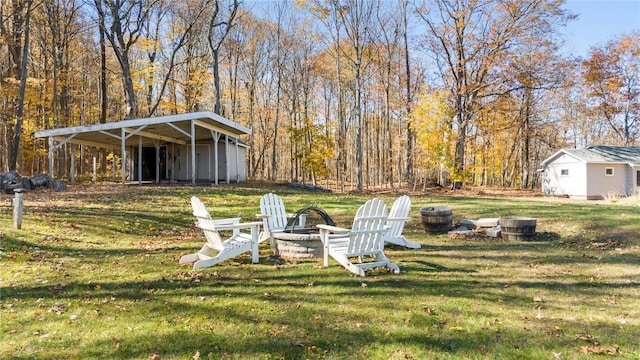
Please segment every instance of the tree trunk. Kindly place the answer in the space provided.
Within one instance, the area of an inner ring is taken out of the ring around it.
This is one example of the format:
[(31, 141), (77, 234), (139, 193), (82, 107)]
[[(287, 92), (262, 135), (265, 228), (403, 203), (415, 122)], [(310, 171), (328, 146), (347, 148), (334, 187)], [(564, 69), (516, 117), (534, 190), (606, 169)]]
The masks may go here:
[(19, 95), (16, 107), (16, 119), (15, 123), (13, 143), (9, 161), (9, 171), (16, 171), (17, 165), (17, 161), (20, 145), (20, 139), (22, 131), (24, 108), (24, 101), (26, 89), (27, 71), (27, 66), (29, 50), (30, 19), (32, 0), (27, 0), (27, 7), (25, 16), (24, 31), (24, 44), (22, 48), (20, 79), (20, 84)]
[[(98, 27), (99, 35), (100, 57), (100, 112), (99, 123), (103, 124), (106, 123), (108, 114), (107, 80), (107, 70), (106, 49), (106, 45), (104, 29), (104, 18), (101, 11), (99, 18), (100, 24)], [(107, 151), (103, 147), (101, 150), (101, 173), (105, 175), (107, 164)], [(114, 159), (114, 169), (115, 167), (115, 157)]]
[(220, 85), (219, 62), (219, 49), (212, 49), (213, 69), (214, 84), (215, 94), (215, 98), (214, 113), (221, 115), (221, 90)]
[(406, 79), (405, 83), (406, 91), (406, 117), (407, 115), (406, 124), (407, 138), (406, 161), (406, 178), (409, 183), (413, 183), (415, 181), (414, 176), (413, 161), (414, 151), (413, 146), (414, 140), (414, 136), (410, 121), (412, 105), (411, 76), (411, 72), (408, 41), (407, 10), (407, 0), (402, 0), (401, 2), (403, 21), (403, 32), (405, 61), (405, 73)]

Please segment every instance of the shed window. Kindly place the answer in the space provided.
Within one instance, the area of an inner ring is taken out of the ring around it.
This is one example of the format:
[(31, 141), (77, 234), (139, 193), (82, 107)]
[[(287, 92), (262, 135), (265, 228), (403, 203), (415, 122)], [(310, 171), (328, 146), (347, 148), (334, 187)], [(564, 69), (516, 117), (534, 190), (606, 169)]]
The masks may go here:
[(561, 176), (569, 176), (569, 169), (561, 169)]
[(636, 182), (636, 186), (639, 187), (640, 187), (640, 171), (639, 169), (636, 173), (636, 178), (637, 176)]
[(605, 176), (614, 176), (614, 168), (612, 167), (606, 167), (605, 170)]

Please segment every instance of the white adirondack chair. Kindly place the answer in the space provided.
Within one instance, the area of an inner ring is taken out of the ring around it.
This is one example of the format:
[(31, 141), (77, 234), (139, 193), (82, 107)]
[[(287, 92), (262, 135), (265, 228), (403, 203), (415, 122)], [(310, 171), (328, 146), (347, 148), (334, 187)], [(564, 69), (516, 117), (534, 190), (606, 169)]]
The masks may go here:
[(320, 236), (323, 243), (324, 253), (324, 266), (327, 267), (329, 263), (329, 255), (348, 270), (357, 275), (366, 276), (366, 270), (385, 267), (399, 274), (399, 267), (388, 260), (384, 253), (384, 247), (383, 236), (388, 230), (385, 225), (387, 218), (387, 207), (382, 200), (376, 198), (368, 201), (357, 210), (351, 229), (347, 229), (323, 224), (316, 225), (320, 230)]
[(419, 243), (408, 241), (403, 234), (404, 227), (406, 222), (412, 220), (408, 215), (410, 211), (411, 203), (409, 196), (404, 195), (396, 199), (390, 210), (389, 217), (386, 224), (389, 228), (389, 231), (383, 237), (385, 243), (388, 243), (403, 246), (408, 248), (417, 249), (422, 248)]
[[(207, 241), (200, 251), (196, 253), (183, 256), (179, 259), (179, 264), (190, 263), (194, 262), (193, 269), (209, 267), (249, 251), (252, 253), (252, 262), (257, 264), (259, 260), (258, 245), (258, 241), (261, 222), (257, 222), (240, 223), (240, 218), (232, 218), (213, 220), (210, 215), (205, 206), (199, 198), (192, 196), (191, 201), (193, 213), (197, 220), (195, 225), (203, 231)], [(231, 237), (223, 241), (219, 231), (232, 231)], [(239, 231), (242, 229), (250, 229), (249, 233)]]
[[(255, 215), (263, 221), (263, 229), (260, 235), (259, 243), (269, 238), (271, 247), (274, 247), (274, 242), (273, 233), (283, 232), (286, 229), (288, 220), (294, 215), (286, 212), (284, 203), (278, 195), (273, 193), (268, 193), (263, 196), (260, 201), (261, 214)], [(306, 214), (302, 214), (299, 218), (299, 223), (295, 225), (301, 227), (305, 227), (306, 218)]]

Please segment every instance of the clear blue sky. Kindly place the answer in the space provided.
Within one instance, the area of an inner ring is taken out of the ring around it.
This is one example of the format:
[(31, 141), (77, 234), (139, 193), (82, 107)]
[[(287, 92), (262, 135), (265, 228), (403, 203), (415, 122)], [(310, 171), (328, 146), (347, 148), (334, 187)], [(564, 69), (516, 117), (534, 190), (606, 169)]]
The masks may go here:
[(590, 47), (603, 44), (624, 33), (629, 33), (634, 30), (640, 31), (640, 0), (568, 0), (564, 6), (573, 13), (579, 15), (578, 19), (571, 22), (564, 30), (566, 42), (565, 51), (569, 54), (585, 57)]

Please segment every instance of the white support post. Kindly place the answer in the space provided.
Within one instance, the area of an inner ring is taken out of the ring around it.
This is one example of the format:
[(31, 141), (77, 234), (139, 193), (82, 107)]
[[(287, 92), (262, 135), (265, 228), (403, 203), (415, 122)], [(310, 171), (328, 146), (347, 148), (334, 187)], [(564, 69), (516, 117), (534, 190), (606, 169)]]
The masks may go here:
[(215, 180), (215, 185), (219, 185), (219, 172), (218, 168), (219, 166), (219, 162), (218, 145), (220, 137), (220, 133), (212, 130), (211, 133), (212, 133), (212, 137), (214, 141), (214, 160), (215, 168), (214, 166)]
[(70, 182), (71, 184), (75, 184), (75, 145), (73, 144), (69, 144), (71, 148), (71, 152), (70, 169)]
[(142, 183), (142, 158), (143, 160), (142, 153), (143, 148), (142, 145), (142, 135), (137, 138), (139, 139), (138, 144), (138, 184), (141, 185)]
[[(175, 154), (175, 143), (172, 143), (171, 159), (169, 159), (167, 160), (167, 164), (171, 163), (170, 177), (170, 181), (173, 182), (175, 179), (175, 160), (174, 162)], [(167, 168), (168, 169), (169, 169), (168, 165)]]
[(225, 134), (225, 154), (226, 174), (226, 180), (227, 184), (231, 184), (230, 173), (229, 154), (229, 136)]
[(54, 168), (54, 150), (55, 152), (54, 145), (54, 140), (53, 136), (48, 138), (49, 148), (49, 152), (48, 156), (49, 160), (49, 174), (48, 174), (52, 179), (54, 176), (53, 170)]
[(208, 146), (207, 153), (207, 171), (207, 180), (211, 181), (211, 148), (212, 147)]
[(239, 151), (238, 140), (239, 139), (235, 138), (235, 155), (236, 175), (236, 183), (239, 183), (240, 177), (240, 176), (239, 169), (240, 171), (239, 162)]
[(122, 128), (121, 131), (121, 171), (122, 185), (126, 184), (126, 153), (126, 133), (124, 128)]
[(154, 144), (156, 152), (156, 157), (155, 155), (156, 161), (156, 167), (155, 165), (156, 170), (155, 179), (155, 183), (158, 184), (160, 183), (160, 142), (161, 141), (154, 139)]
[(193, 119), (191, 122), (191, 161), (192, 169), (191, 167), (192, 179), (192, 184), (195, 185), (196, 181), (196, 160), (195, 139), (195, 122)]
[(17, 188), (13, 190), (15, 194), (15, 198), (13, 200), (13, 211), (14, 229), (21, 229), (22, 223), (23, 213), (23, 209), (24, 189), (20, 188)]

